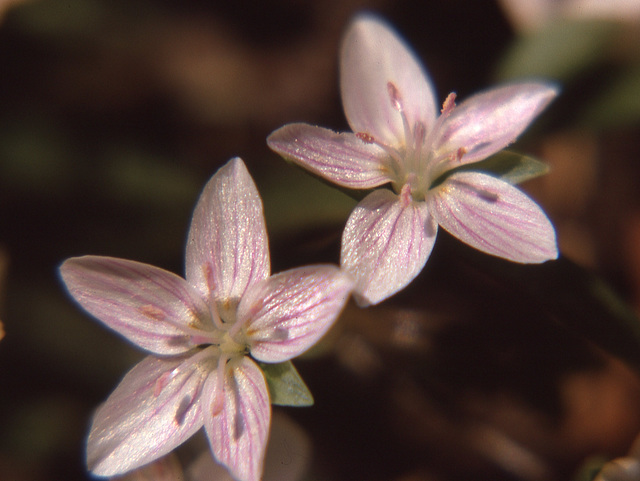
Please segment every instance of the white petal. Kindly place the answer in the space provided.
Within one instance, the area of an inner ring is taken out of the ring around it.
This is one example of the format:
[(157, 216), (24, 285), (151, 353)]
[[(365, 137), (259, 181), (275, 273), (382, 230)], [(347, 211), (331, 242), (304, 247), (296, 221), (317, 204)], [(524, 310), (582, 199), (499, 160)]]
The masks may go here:
[(378, 146), (364, 142), (351, 133), (337, 133), (330, 130), (301, 123), (287, 125), (275, 131), (268, 137), (267, 142), (270, 148), (289, 160), (305, 168), (313, 173), (339, 185), (355, 189), (365, 189), (379, 186), (390, 181), (389, 173), (383, 160), (387, 156)]
[[(240, 481), (259, 481), (261, 477), (270, 421), (271, 409), (267, 386), (262, 372), (256, 364), (245, 356), (240, 359), (232, 359), (225, 367), (224, 380), (222, 384), (212, 376), (206, 382), (202, 396), (203, 402), (205, 428), (214, 455), (219, 462), (227, 466), (234, 478)], [(223, 386), (223, 404), (221, 409), (217, 409), (218, 389)]]
[(360, 305), (376, 304), (407, 286), (421, 271), (432, 250), (437, 230), (437, 226), (429, 213), (425, 202), (405, 201), (387, 189), (379, 189), (370, 194), (358, 204), (349, 218), (342, 237), (341, 267), (356, 280), (354, 297)]
[(555, 232), (551, 223), (539, 206), (526, 195), (515, 187), (503, 181), (481, 173), (471, 172), (460, 172), (449, 177), (429, 198), (429, 208), (441, 226), (464, 242), (484, 252), (510, 260), (523, 263), (538, 263), (557, 258), (558, 254)]
[(264, 362), (282, 362), (297, 356), (308, 349), (320, 339), (334, 323), (348, 299), (353, 285), (349, 277), (335, 266), (319, 265), (294, 269), (277, 274), (249, 289), (238, 307), (238, 322), (246, 323), (246, 332), (252, 357)]
[(268, 248), (268, 242), (261, 199), (255, 185), (242, 160), (235, 157), (217, 171), (205, 187), (195, 208), (187, 242), (186, 255), (186, 272), (187, 280), (197, 286), (203, 294), (213, 301), (239, 300), (248, 286), (257, 281), (268, 277), (270, 272), (270, 262)]
[(97, 411), (94, 417), (87, 445), (87, 463), (90, 470), (96, 475), (109, 476), (123, 473), (148, 463), (170, 452), (196, 432), (203, 424), (199, 398), (207, 371), (195, 361), (193, 356), (180, 356), (166, 359), (148, 356), (128, 373), (107, 400)]
[(95, 256), (70, 258), (61, 265), (60, 272), (69, 292), (82, 307), (105, 324), (139, 346), (157, 354), (177, 354), (191, 349), (190, 335), (212, 327), (209, 310), (197, 291), (179, 276), (154, 266), (121, 259)]
[(537, 83), (521, 83), (496, 88), (474, 95), (455, 107), (443, 122), (434, 141), (434, 150), (437, 156), (457, 153), (462, 148), (465, 152), (459, 160), (454, 154), (453, 158), (443, 170), (463, 164), (479, 161), (501, 150), (513, 142), (529, 125), (533, 120), (557, 95), (557, 89), (547, 84)]
[[(272, 426), (266, 453), (263, 481), (300, 481), (311, 459), (311, 443), (309, 437), (304, 430), (288, 417), (276, 410), (273, 414)], [(207, 451), (201, 454), (188, 468), (188, 481), (234, 481), (228, 471), (213, 459), (211, 452)]]
[(405, 133), (403, 121), (397, 107), (393, 105), (388, 86), (390, 82), (397, 90), (404, 112), (411, 127), (418, 121), (422, 122), (428, 133), (436, 115), (436, 106), (433, 90), (428, 76), (410, 49), (392, 28), (381, 20), (370, 15), (359, 15), (348, 29), (342, 44), (340, 70), (341, 94), (346, 117), (353, 131), (357, 133), (368, 133), (378, 141), (393, 146), (405, 143)]

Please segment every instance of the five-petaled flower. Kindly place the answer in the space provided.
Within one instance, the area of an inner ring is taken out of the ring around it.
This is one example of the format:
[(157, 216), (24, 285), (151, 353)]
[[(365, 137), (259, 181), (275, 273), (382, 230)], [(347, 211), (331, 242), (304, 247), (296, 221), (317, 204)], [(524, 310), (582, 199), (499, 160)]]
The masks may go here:
[(87, 445), (87, 464), (95, 474), (109, 476), (128, 471), (150, 462), (171, 451), (204, 425), (215, 458), (227, 467), (236, 480), (260, 480), (271, 415), (270, 399), (264, 374), (251, 358), (268, 363), (287, 361), (308, 349), (328, 330), (338, 316), (351, 292), (352, 281), (335, 266), (325, 265), (308, 266), (270, 275), (270, 261), (261, 198), (241, 159), (234, 159), (219, 170), (207, 184), (195, 208), (186, 248), (186, 279), (156, 267), (128, 260), (91, 256), (68, 259), (61, 267), (61, 275), (71, 295), (91, 314), (150, 354), (131, 370), (95, 414)]
[(353, 133), (336, 133), (327, 129), (300, 123), (286, 125), (269, 135), (268, 144), (273, 150), (318, 175), (341, 186), (354, 189), (372, 189), (390, 183), (391, 188), (375, 189), (360, 202), (349, 217), (342, 238), (341, 265), (356, 281), (354, 295), (361, 305), (378, 303), (406, 286), (421, 272), (433, 248), (438, 225), (468, 244), (487, 253), (521, 263), (537, 263), (558, 257), (555, 231), (540, 207), (521, 191), (504, 181), (471, 168), (455, 169), (484, 159), (512, 143), (557, 94), (555, 87), (542, 83), (522, 83), (503, 86), (476, 95), (455, 106), (455, 93), (448, 96), (438, 117), (433, 90), (429, 78), (410, 50), (386, 24), (368, 14), (357, 17), (346, 33), (341, 52), (341, 92), (346, 116)]

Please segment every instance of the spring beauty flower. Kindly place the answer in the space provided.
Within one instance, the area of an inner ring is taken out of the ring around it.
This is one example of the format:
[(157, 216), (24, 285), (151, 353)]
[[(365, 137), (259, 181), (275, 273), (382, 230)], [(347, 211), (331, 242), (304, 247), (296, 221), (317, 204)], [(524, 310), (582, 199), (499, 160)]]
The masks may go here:
[(346, 116), (353, 133), (337, 133), (327, 129), (300, 123), (286, 125), (272, 133), (267, 140), (271, 149), (326, 180), (351, 189), (375, 189), (360, 202), (349, 217), (342, 238), (341, 265), (356, 281), (354, 296), (361, 305), (376, 304), (403, 288), (419, 274), (431, 253), (439, 225), (464, 242), (487, 253), (522, 263), (537, 263), (558, 257), (555, 231), (540, 207), (521, 191), (504, 181), (484, 173), (471, 170), (468, 166), (484, 159), (511, 144), (558, 93), (551, 85), (531, 82), (507, 85), (477, 94), (456, 106), (454, 93), (448, 95), (438, 117), (432, 84), (426, 73), (409, 49), (390, 27), (375, 17), (361, 14), (349, 27), (342, 45), (340, 68), (341, 93)]
[(95, 475), (112, 476), (144, 465), (170, 452), (204, 426), (213, 455), (237, 480), (258, 481), (261, 475), (271, 416), (270, 398), (264, 374), (253, 359), (267, 363), (287, 361), (308, 349), (329, 329), (343, 308), (352, 288), (351, 280), (335, 266), (325, 265), (308, 266), (270, 275), (270, 259), (261, 199), (242, 160), (235, 158), (221, 168), (207, 184), (195, 208), (186, 246), (186, 279), (156, 267), (128, 260), (91, 256), (67, 259), (60, 268), (63, 281), (73, 298), (92, 315), (150, 354), (131, 370), (94, 416), (87, 444), (87, 464)]

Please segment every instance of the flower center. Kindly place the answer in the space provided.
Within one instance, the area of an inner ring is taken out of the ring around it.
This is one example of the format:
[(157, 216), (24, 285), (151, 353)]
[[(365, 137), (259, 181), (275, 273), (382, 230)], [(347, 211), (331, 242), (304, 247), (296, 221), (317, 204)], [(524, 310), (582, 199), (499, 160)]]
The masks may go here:
[(427, 174), (429, 155), (427, 133), (425, 123), (419, 120), (411, 123), (407, 115), (403, 99), (398, 88), (393, 82), (389, 81), (386, 86), (391, 105), (399, 114), (402, 121), (404, 139), (399, 141), (397, 146), (389, 145), (376, 139), (368, 133), (356, 133), (358, 137), (365, 142), (377, 145), (383, 149), (388, 155), (388, 168), (392, 182), (392, 189), (406, 201), (410, 200), (423, 201), (431, 182), (430, 178)]

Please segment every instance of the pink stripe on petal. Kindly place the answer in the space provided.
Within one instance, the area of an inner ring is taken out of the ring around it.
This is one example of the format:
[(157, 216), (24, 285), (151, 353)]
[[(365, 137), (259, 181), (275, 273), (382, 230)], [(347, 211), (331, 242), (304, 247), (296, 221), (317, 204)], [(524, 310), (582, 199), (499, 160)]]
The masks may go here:
[[(93, 473), (102, 476), (111, 476), (126, 472), (148, 463), (170, 452), (196, 432), (203, 424), (199, 398), (207, 371), (191, 356), (183, 356), (166, 359), (148, 356), (133, 368), (124, 378), (107, 400), (96, 412), (87, 443), (87, 465)], [(200, 362), (212, 362), (199, 356)]]
[[(343, 40), (340, 63), (340, 77), (342, 100), (348, 122), (354, 132), (361, 132), (371, 135), (378, 141), (391, 146), (397, 146), (405, 143), (405, 127), (398, 107), (402, 108), (412, 129), (419, 120), (428, 132), (436, 117), (436, 105), (432, 86), (426, 72), (410, 49), (393, 29), (383, 21), (371, 15), (358, 15), (348, 29)], [(392, 99), (389, 90), (389, 83), (395, 88), (397, 95)], [(399, 100), (400, 105), (394, 104), (394, 100)]]
[(213, 327), (208, 307), (198, 293), (181, 277), (157, 267), (128, 260), (95, 256), (70, 258), (61, 265), (60, 272), (69, 292), (82, 307), (105, 324), (142, 348), (158, 354), (177, 354), (192, 349), (190, 335), (201, 333)]
[(351, 133), (337, 133), (327, 129), (300, 123), (286, 125), (275, 131), (268, 137), (267, 142), (270, 148), (284, 157), (317, 175), (342, 186), (354, 189), (365, 189), (379, 186), (390, 181), (390, 175), (384, 161), (386, 155), (381, 148), (371, 144), (367, 144)]
[(555, 232), (551, 223), (539, 206), (525, 194), (508, 183), (485, 174), (474, 172), (462, 172), (450, 176), (429, 198), (430, 209), (440, 225), (449, 232), (464, 242), (484, 252), (516, 262), (527, 263), (538, 263), (557, 258), (558, 254)]
[[(452, 154), (452, 158), (447, 165), (440, 167), (442, 171), (461, 165), (482, 160), (511, 144), (530, 124), (533, 120), (557, 95), (557, 89), (547, 84), (539, 83), (519, 83), (495, 88), (472, 96), (453, 109), (449, 116), (444, 120), (434, 141), (433, 148), (437, 156)], [(454, 156), (460, 149), (464, 149), (462, 157)]]
[(357, 281), (353, 297), (361, 305), (377, 304), (405, 287), (420, 273), (428, 258), (434, 245), (437, 227), (427, 209), (426, 203), (411, 200), (405, 205), (398, 196), (389, 190), (381, 189), (373, 192), (363, 199), (354, 210), (349, 218), (342, 237), (341, 267)]
[[(232, 359), (223, 370), (225, 378), (223, 384), (210, 377), (205, 384), (202, 396), (205, 428), (214, 455), (219, 462), (227, 466), (233, 477), (240, 481), (259, 481), (261, 477), (271, 416), (271, 407), (266, 383), (263, 373), (255, 363), (246, 357)], [(216, 390), (223, 385), (224, 397), (222, 410), (213, 410), (210, 405), (218, 394)]]
[(253, 181), (241, 158), (234, 158), (218, 170), (205, 187), (195, 208), (187, 240), (186, 255), (186, 276), (188, 281), (196, 286), (205, 297), (216, 301), (240, 298), (249, 285), (257, 281), (267, 278), (270, 272), (270, 264), (267, 235), (261, 198)]
[(282, 362), (297, 356), (308, 349), (320, 339), (334, 323), (349, 298), (353, 284), (349, 277), (335, 266), (324, 265), (297, 268), (277, 274), (250, 289), (240, 303), (238, 310), (238, 322), (246, 323), (245, 327), (252, 357), (264, 362)]

